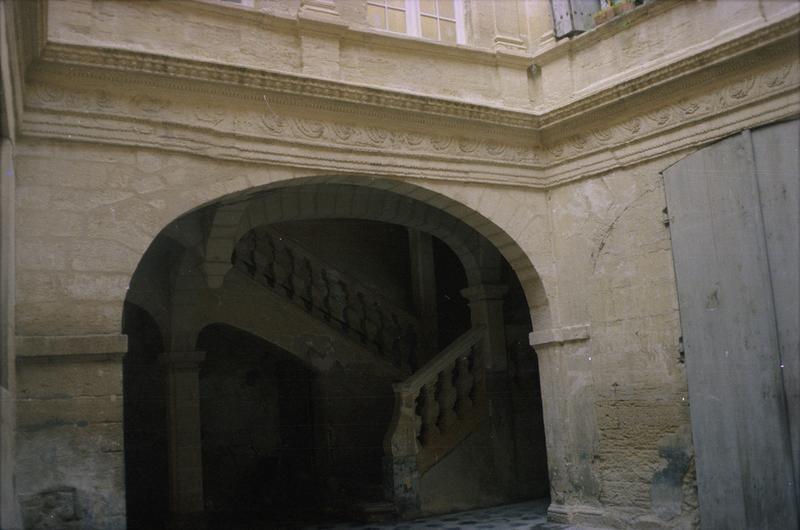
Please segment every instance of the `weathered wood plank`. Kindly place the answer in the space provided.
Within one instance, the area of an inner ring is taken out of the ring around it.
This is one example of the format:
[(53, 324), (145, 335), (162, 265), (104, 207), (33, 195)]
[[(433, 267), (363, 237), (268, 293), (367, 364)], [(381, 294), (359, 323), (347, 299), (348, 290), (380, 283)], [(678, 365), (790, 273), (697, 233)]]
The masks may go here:
[(684, 340), (699, 490), (702, 527), (711, 529), (792, 528), (797, 524), (797, 508), (792, 484), (791, 460), (767, 255), (751, 146), (748, 135), (741, 135), (721, 141), (688, 157), (664, 172)]
[[(794, 483), (800, 485), (800, 119), (757, 129), (752, 132), (753, 146), (769, 261), (781, 362), (793, 459)], [(795, 493), (800, 492), (800, 488), (795, 487)]]

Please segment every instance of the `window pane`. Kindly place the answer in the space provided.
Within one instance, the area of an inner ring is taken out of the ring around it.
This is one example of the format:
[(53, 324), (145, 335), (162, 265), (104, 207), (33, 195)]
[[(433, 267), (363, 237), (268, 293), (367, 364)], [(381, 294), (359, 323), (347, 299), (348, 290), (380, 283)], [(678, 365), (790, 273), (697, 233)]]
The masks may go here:
[(453, 0), (438, 0), (439, 16), (446, 18), (455, 19), (455, 13)]
[(420, 0), (419, 4), (420, 12), (424, 14), (436, 15), (435, 0)]
[(402, 9), (404, 10), (405, 8), (405, 0), (388, 0), (388, 5), (391, 7)]
[(367, 19), (370, 26), (383, 29), (386, 29), (385, 8), (371, 5), (367, 5)]
[(389, 21), (388, 29), (391, 31), (405, 33), (406, 31), (406, 23), (405, 12), (400, 10), (392, 9), (388, 9), (388, 23)]
[(440, 20), (441, 41), (450, 42), (457, 43), (456, 27), (455, 22), (452, 22), (444, 20)]
[(430, 39), (438, 40), (437, 21), (438, 19), (426, 16), (421, 16), (421, 33), (423, 37)]

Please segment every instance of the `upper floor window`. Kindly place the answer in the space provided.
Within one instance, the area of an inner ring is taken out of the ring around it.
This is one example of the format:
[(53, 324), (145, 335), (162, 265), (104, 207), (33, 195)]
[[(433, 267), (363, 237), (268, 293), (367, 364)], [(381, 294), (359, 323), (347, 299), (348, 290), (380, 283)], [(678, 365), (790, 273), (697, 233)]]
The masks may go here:
[(451, 43), (465, 43), (463, 5), (461, 0), (367, 0), (367, 17), (369, 25), (376, 28), (393, 32), (406, 34), (432, 40)]

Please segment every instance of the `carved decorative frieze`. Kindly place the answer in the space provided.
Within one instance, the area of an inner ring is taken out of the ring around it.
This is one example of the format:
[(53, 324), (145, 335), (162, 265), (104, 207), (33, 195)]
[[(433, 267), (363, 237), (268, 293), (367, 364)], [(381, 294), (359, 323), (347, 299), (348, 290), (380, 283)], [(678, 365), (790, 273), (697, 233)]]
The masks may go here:
[(800, 63), (795, 61), (773, 69), (754, 74), (713, 91), (686, 97), (675, 102), (645, 112), (641, 115), (613, 123), (602, 129), (592, 129), (570, 136), (547, 147), (551, 164), (579, 157), (595, 151), (602, 150), (640, 140), (645, 137), (656, 135), (680, 126), (709, 117), (722, 114), (737, 107), (772, 97), (776, 94), (795, 89), (800, 83)]
[[(133, 52), (48, 43), (29, 77), (22, 127), (24, 134), (136, 145), (198, 153), (228, 159), (258, 162), (270, 160), (304, 167), (409, 176), (409, 171), (424, 177), (502, 183), (542, 188), (612, 169), (623, 162), (608, 155), (604, 163), (580, 163), (599, 153), (626, 148), (626, 165), (684, 147), (665, 142), (637, 150), (630, 147), (694, 124), (724, 120), (736, 110), (751, 108), (754, 120), (759, 114), (754, 106), (784, 97), (784, 116), (799, 112), (796, 90), (800, 83), (800, 63), (786, 51), (786, 21), (773, 26), (783, 31), (758, 63), (743, 53), (755, 44), (751, 37), (708, 51), (717, 60), (726, 53), (740, 54), (706, 72), (694, 72), (677, 91), (663, 84), (651, 88), (642, 83), (654, 73), (620, 85), (613, 106), (590, 109), (594, 96), (542, 114), (508, 110), (272, 72), (258, 71)], [(673, 65), (660, 71), (659, 81), (685, 73), (681, 66)], [(723, 127), (718, 125), (701, 133), (711, 142)], [(697, 69), (699, 53), (688, 61)], [(621, 99), (629, 91), (635, 99)], [(702, 83), (710, 77), (714, 84)]]

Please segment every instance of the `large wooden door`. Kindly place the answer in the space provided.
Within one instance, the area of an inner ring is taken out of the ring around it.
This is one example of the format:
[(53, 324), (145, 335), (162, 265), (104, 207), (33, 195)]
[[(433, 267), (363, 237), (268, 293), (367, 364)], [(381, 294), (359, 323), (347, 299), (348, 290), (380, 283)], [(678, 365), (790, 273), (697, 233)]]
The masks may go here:
[(800, 260), (800, 121), (795, 120), (739, 133), (690, 155), (664, 172), (687, 372), (702, 529), (793, 529), (798, 527), (798, 490), (800, 457), (800, 348), (797, 337), (800, 326)]

